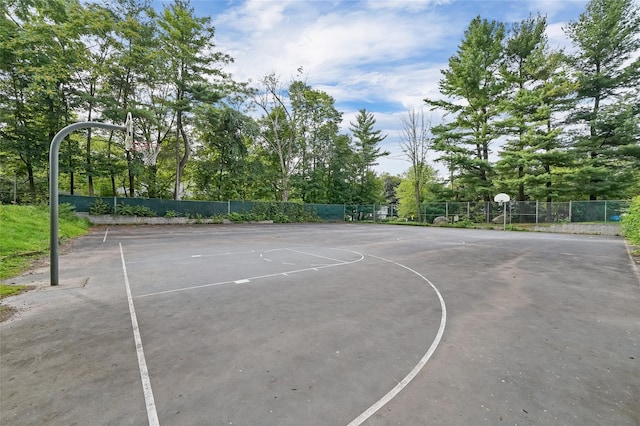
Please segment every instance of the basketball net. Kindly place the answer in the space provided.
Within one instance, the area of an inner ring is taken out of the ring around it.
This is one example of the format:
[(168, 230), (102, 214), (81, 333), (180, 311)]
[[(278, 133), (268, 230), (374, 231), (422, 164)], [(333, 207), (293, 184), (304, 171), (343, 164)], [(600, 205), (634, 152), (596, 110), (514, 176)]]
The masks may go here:
[(133, 150), (139, 152), (142, 156), (143, 163), (147, 166), (155, 166), (157, 163), (157, 158), (161, 148), (157, 142), (152, 142), (149, 141), (145, 142), (135, 142), (133, 145)]
[(160, 151), (160, 145), (156, 142), (147, 142), (135, 141), (134, 134), (134, 130), (132, 114), (129, 111), (125, 124), (125, 149), (129, 152), (138, 152), (141, 154), (143, 163), (147, 166), (155, 166), (157, 163), (157, 158)]

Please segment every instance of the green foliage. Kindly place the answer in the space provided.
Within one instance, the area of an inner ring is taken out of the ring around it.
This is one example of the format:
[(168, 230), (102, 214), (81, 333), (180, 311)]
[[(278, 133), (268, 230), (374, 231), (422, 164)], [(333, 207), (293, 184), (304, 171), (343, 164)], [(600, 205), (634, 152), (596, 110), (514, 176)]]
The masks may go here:
[(119, 203), (115, 212), (115, 213), (119, 215), (133, 216), (144, 217), (153, 217), (157, 216), (156, 212), (145, 206), (137, 205), (128, 205), (124, 203)]
[(213, 224), (220, 224), (224, 223), (225, 217), (224, 215), (212, 215), (210, 218), (210, 222)]
[[(399, 183), (380, 179), (372, 169), (379, 157), (388, 154), (380, 146), (386, 136), (376, 128), (373, 114), (360, 109), (347, 134), (340, 134), (342, 115), (331, 96), (308, 85), (301, 74), (283, 85), (274, 74), (264, 77), (264, 89), (259, 95), (245, 83), (234, 82), (225, 70), (232, 58), (215, 50), (215, 32), (210, 18), (196, 16), (188, 1), (175, 0), (153, 10), (140, 1), (84, 2), (73, 0), (21, 1), (4, 0), (0, 23), (3, 38), (0, 48), (0, 157), (0, 198), (11, 203), (15, 181), (17, 202), (47, 200), (47, 155), (50, 136), (79, 117), (122, 124), (129, 110), (135, 118), (136, 141), (156, 142), (161, 148), (156, 166), (144, 166), (139, 152), (124, 152), (120, 132), (109, 135), (98, 130), (71, 135), (62, 145), (60, 155), (61, 187), (72, 194), (112, 196), (126, 190), (129, 197), (181, 197), (172, 186), (183, 181), (194, 198), (205, 200), (247, 199), (274, 200), (301, 200), (308, 203), (378, 203), (394, 200), (393, 189)], [(496, 192), (506, 192), (520, 200), (550, 200), (628, 198), (640, 189), (640, 114), (636, 87), (640, 72), (640, 23), (638, 5), (634, 0), (590, 0), (579, 18), (564, 28), (572, 44), (569, 57), (548, 48), (545, 18), (533, 16), (518, 23), (503, 23), (476, 17), (470, 22), (456, 52), (451, 56), (439, 84), (442, 96), (425, 101), (449, 115), (450, 120), (433, 128), (434, 145), (429, 147), (449, 170), (450, 182), (439, 190), (439, 198), (464, 201), (490, 200)], [(252, 97), (262, 116), (256, 120), (241, 109)], [(421, 181), (414, 179), (415, 208), (408, 208), (406, 216), (420, 204)], [(278, 218), (294, 221), (310, 219), (297, 213), (282, 211)], [(412, 167), (424, 162), (414, 149)], [(108, 206), (94, 206), (95, 214), (107, 213)], [(406, 142), (427, 142), (417, 134)], [(277, 209), (267, 215), (273, 220)]]
[(433, 107), (455, 115), (454, 121), (436, 126), (432, 130), (435, 136), (434, 148), (442, 153), (440, 160), (458, 173), (457, 183), (462, 198), (468, 200), (482, 199), (487, 201), (491, 199), (493, 191), (493, 166), (489, 159), (490, 146), (500, 135), (494, 124), (500, 114), (500, 100), (504, 95), (505, 82), (499, 78), (504, 49), (503, 42), (506, 30), (503, 23), (488, 20), (478, 17), (473, 19), (469, 25), (456, 55), (450, 57), (448, 69), (442, 71), (444, 76), (439, 83), (441, 93), (453, 101), (425, 99), (426, 103)]
[(382, 183), (376, 176), (372, 169), (377, 163), (378, 158), (389, 155), (389, 151), (383, 151), (379, 145), (385, 139), (387, 135), (383, 135), (381, 131), (374, 129), (376, 122), (374, 115), (364, 109), (360, 109), (356, 118), (356, 123), (350, 122), (354, 146), (353, 152), (354, 160), (353, 166), (354, 180), (354, 191), (351, 202), (362, 204), (377, 203), (381, 201), (383, 188)]
[(19, 294), (26, 290), (26, 286), (22, 285), (10, 285), (0, 284), (0, 299), (11, 296)]
[(636, 196), (632, 201), (631, 205), (622, 217), (621, 228), (624, 236), (634, 244), (640, 246), (640, 196)]
[(111, 205), (98, 198), (89, 209), (90, 216), (91, 215), (106, 215), (111, 213), (112, 212), (111, 207)]
[[(34, 259), (45, 254), (48, 250), (49, 244), (49, 209), (47, 205), (37, 206), (0, 205), (0, 265), (0, 279), (4, 279), (19, 273), (31, 264)], [(61, 204), (59, 210), (59, 235), (61, 239), (66, 239), (76, 237), (85, 233), (89, 227), (88, 221), (79, 218), (72, 214), (73, 210), (69, 205)]]
[(303, 204), (290, 202), (286, 203), (280, 202), (254, 202), (251, 213), (255, 220), (272, 220), (276, 223), (309, 222), (321, 221), (315, 212), (311, 211)]
[(244, 222), (246, 220), (244, 215), (240, 213), (236, 212), (233, 212), (227, 215), (227, 219), (231, 221), (231, 222), (238, 223)]
[(640, 166), (640, 157), (638, 153), (638, 141), (640, 137), (637, 102), (637, 82), (640, 75), (640, 61), (637, 54), (640, 49), (640, 6), (632, 0), (591, 0), (577, 20), (569, 23), (566, 31), (576, 50), (570, 58), (570, 63), (577, 77), (578, 87), (576, 95), (579, 107), (572, 110), (568, 121), (582, 130), (574, 133), (572, 146), (579, 162), (576, 184), (591, 200), (615, 198), (633, 184), (631, 176)]

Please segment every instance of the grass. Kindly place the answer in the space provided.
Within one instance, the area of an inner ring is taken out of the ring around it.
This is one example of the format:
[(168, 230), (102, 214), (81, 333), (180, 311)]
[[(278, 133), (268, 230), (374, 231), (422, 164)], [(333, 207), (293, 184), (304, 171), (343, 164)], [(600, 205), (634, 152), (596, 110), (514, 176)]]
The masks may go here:
[[(0, 205), (0, 281), (19, 274), (32, 266), (34, 262), (41, 258), (49, 252), (49, 211), (48, 206), (28, 206)], [(61, 205), (59, 209), (59, 236), (61, 240), (77, 237), (85, 233), (89, 227), (89, 222), (74, 215), (72, 209), (69, 205)], [(0, 284), (0, 300), (27, 291), (27, 286)], [(0, 305), (0, 322), (12, 315), (13, 308)]]
[(6, 297), (15, 295), (19, 294), (25, 290), (27, 286), (19, 285), (0, 285), (0, 299), (2, 299)]
[[(34, 261), (49, 253), (49, 213), (48, 206), (28, 206), (0, 205), (0, 280), (17, 275), (30, 267)], [(79, 236), (87, 232), (89, 225), (88, 220), (77, 218), (73, 213), (72, 208), (68, 205), (61, 205), (59, 209), (59, 238), (63, 240)]]

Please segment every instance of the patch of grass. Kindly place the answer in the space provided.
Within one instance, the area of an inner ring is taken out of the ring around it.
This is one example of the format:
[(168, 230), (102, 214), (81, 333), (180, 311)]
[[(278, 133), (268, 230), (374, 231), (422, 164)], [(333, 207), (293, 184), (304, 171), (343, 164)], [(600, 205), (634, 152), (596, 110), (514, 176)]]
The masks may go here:
[(21, 293), (26, 290), (26, 286), (22, 285), (12, 285), (0, 284), (0, 299), (2, 299), (6, 297), (16, 295)]
[[(5, 279), (17, 275), (25, 270), (36, 260), (49, 252), (49, 206), (28, 206), (0, 205), (0, 279)], [(86, 234), (90, 224), (87, 220), (76, 217), (71, 206), (63, 203), (59, 208), (59, 239), (64, 240)]]
[[(0, 284), (0, 300), (5, 298), (11, 296), (17, 295), (27, 290), (27, 287), (22, 285), (12, 285)], [(15, 310), (13, 307), (0, 305), (0, 323), (12, 315)]]

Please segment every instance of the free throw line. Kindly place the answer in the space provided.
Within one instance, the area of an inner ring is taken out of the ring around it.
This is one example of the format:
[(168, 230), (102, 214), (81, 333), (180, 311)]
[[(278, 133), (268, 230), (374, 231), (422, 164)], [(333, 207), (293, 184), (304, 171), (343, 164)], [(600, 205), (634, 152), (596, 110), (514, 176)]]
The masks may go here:
[(126, 266), (122, 245), (120, 242), (119, 244), (123, 271), (127, 296), (131, 319), (137, 355), (140, 373), (143, 389), (148, 419), (150, 426), (159, 426), (159, 422), (149, 376), (140, 335), (138, 323), (132, 296)]
[(193, 286), (184, 287), (168, 290), (138, 295), (135, 298), (139, 298), (162, 295), (211, 287), (229, 284), (245, 284), (256, 280), (273, 277), (281, 275), (287, 276), (291, 274), (301, 273), (311, 271), (317, 271), (321, 269), (347, 265), (356, 263), (361, 261), (365, 258), (361, 253), (348, 250), (338, 249), (340, 250), (356, 254), (360, 256), (357, 260), (347, 261), (335, 260), (341, 263), (329, 264), (325, 265), (286, 271), (278, 272), (257, 276), (247, 277), (239, 279), (223, 281)]

